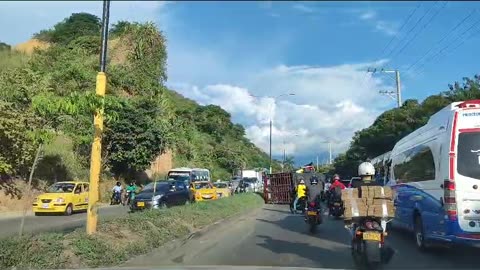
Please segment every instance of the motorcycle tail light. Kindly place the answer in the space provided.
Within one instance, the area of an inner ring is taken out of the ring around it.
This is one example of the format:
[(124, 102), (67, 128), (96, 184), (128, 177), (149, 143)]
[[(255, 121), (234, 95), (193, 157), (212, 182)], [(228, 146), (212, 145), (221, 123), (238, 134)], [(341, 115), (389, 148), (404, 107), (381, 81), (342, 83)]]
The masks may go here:
[(315, 202), (310, 202), (309, 205), (311, 207), (315, 207)]

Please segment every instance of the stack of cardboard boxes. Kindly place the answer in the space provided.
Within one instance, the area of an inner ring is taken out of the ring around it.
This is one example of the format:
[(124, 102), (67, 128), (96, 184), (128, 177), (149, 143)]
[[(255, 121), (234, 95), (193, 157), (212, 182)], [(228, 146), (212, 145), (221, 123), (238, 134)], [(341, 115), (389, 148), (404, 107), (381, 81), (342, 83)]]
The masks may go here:
[(371, 186), (361, 187), (361, 198), (358, 189), (348, 189), (342, 190), (342, 199), (345, 208), (344, 217), (344, 221), (350, 221), (357, 217), (367, 217), (365, 216), (384, 218), (394, 218), (395, 210), (393, 203), (393, 193), (391, 187)]

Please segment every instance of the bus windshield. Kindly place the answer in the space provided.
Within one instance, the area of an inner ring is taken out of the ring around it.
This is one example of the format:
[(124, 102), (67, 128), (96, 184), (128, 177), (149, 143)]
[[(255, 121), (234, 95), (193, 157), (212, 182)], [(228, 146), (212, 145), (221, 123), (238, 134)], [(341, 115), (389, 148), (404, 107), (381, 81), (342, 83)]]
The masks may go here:
[(177, 181), (183, 181), (183, 182), (191, 180), (190, 179), (191, 172), (169, 172), (168, 176), (168, 180), (169, 179)]

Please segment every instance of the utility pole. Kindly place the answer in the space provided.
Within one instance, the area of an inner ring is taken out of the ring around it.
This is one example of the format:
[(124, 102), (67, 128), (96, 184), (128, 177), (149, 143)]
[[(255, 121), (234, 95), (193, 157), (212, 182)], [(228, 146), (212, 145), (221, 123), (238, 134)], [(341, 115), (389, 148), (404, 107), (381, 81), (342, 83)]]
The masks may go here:
[(329, 163), (331, 166), (332, 162), (332, 146), (330, 141), (328, 142), (329, 148)]
[[(384, 73), (395, 73), (396, 87), (396, 91), (387, 91), (383, 90), (379, 91), (380, 94), (384, 94), (388, 96), (397, 101), (397, 106), (399, 109), (402, 105), (401, 86), (400, 78), (400, 74), (399, 70), (388, 70), (382, 69), (378, 71)], [(377, 72), (377, 69), (370, 69), (370, 68), (366, 71), (373, 73)]]
[(101, 143), (103, 131), (103, 117), (104, 109), (103, 105), (106, 88), (107, 80), (105, 72), (106, 70), (106, 60), (108, 36), (109, 14), (110, 0), (104, 0), (103, 3), (102, 30), (101, 43), (100, 70), (97, 74), (96, 79), (96, 95), (102, 100), (102, 104), (100, 108), (98, 108), (94, 114), (94, 137), (91, 150), (90, 177), (90, 181), (88, 199), (87, 219), (86, 230), (89, 235), (95, 233), (97, 229), (98, 213), (97, 203), (99, 198), (99, 183), (101, 167)]
[(282, 168), (282, 172), (284, 172), (284, 170), (286, 159), (286, 149), (285, 140), (283, 140), (283, 155)]
[(269, 156), (270, 160), (269, 169), (269, 173), (272, 174), (272, 120), (270, 117), (270, 124), (269, 122), (270, 127), (270, 131), (269, 134), (270, 132), (269, 141)]

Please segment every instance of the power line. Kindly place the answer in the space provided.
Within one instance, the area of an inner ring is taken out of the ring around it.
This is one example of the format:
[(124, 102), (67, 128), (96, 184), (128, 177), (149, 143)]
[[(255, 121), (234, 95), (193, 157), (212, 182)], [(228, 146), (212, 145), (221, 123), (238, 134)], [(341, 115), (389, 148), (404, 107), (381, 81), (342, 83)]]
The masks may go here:
[(420, 2), (412, 11), (406, 18), (406, 19), (400, 28), (390, 40), (384, 48), (381, 53), (382, 56), (386, 51), (386, 50), (397, 37), (398, 35), (408, 23), (417, 10), (419, 9), (422, 4), (422, 2)]
[(433, 49), (437, 47), (448, 37), (457, 29), (469, 19), (476, 11), (477, 10), (472, 10), (472, 12), (465, 17), (453, 28), (442, 38), (431, 47), (430, 47), (424, 55), (415, 62), (409, 66), (406, 70), (406, 72), (408, 71), (422, 60), (433, 51)]
[[(450, 53), (454, 51), (466, 42), (467, 40), (480, 33), (480, 26), (477, 30), (477, 31), (471, 33), (468, 37), (464, 39), (456, 46), (451, 50), (449, 51)], [(421, 67), (417, 69), (417, 71), (421, 69), (420, 68), (424, 66), (424, 65), (428, 62), (424, 63)], [(438, 57), (437, 60), (439, 59)]]
[[(451, 42), (445, 46), (439, 51), (434, 55), (427, 59), (421, 66), (416, 69), (417, 71), (419, 70), (429, 62), (430, 62), (433, 60), (443, 52), (447, 49), (451, 47), (458, 39), (458, 38), (463, 36), (464, 35), (480, 23), (480, 19), (479, 19), (467, 29), (459, 35), (458, 35), (457, 39), (455, 39)], [(467, 38), (463, 39), (463, 41), (459, 44), (462, 44), (467, 40), (476, 34), (474, 33), (475, 34), (470, 34)], [(456, 48), (459, 47), (458, 45)]]
[[(413, 27), (409, 29), (409, 30), (405, 36), (405, 38), (409, 36), (410, 34), (424, 18), (433, 8), (439, 1), (436, 1), (434, 5), (419, 18), (420, 19), (416, 21)], [(387, 55), (386, 58), (388, 58), (400, 45), (402, 43), (400, 39), (399, 43), (397, 43), (397, 47), (396, 45)]]
[(440, 11), (444, 9), (448, 2), (444, 2), (443, 4), (434, 14), (423, 26), (419, 31), (418, 30), (411, 39), (407, 41), (403, 47), (392, 57), (392, 61), (401, 53), (402, 53), (421, 32), (426, 29), (427, 26), (437, 17), (440, 12)]

